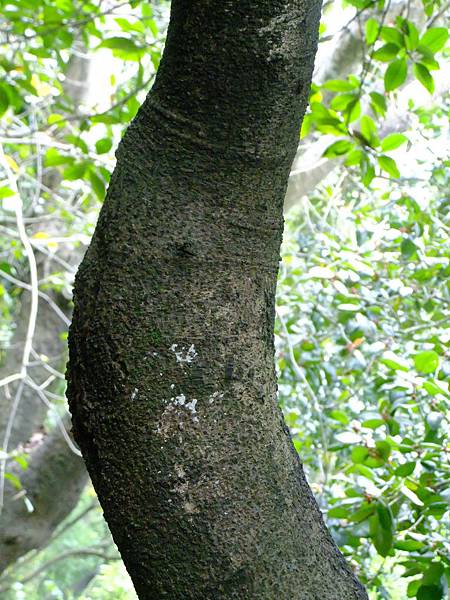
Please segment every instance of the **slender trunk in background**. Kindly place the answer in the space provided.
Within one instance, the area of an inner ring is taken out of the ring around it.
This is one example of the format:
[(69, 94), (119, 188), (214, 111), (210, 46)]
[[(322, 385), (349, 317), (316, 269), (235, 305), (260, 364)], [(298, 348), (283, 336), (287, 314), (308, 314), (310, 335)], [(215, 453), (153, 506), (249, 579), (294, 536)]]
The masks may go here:
[[(23, 498), (11, 484), (6, 482), (3, 507), (0, 511), (0, 573), (29, 551), (43, 546), (59, 524), (76, 505), (88, 478), (82, 459), (69, 447), (57, 425), (48, 435), (42, 435), (39, 444), (30, 451), (26, 473), (22, 472), (15, 461), (8, 462), (6, 470), (17, 474), (34, 508), (32, 512), (28, 510)], [(39, 356), (48, 357), (48, 364), (59, 371), (66, 361), (67, 346), (61, 335), (67, 331), (66, 323), (43, 298), (39, 298), (39, 308), (33, 340), (33, 348)], [(10, 451), (29, 442), (33, 434), (43, 431), (48, 409), (33, 387), (25, 385), (12, 424), (7, 446)], [(14, 334), (4, 362), (0, 367), (0, 379), (20, 371), (31, 306), (30, 292), (26, 289), (18, 302), (19, 306)], [(76, 106), (83, 102), (87, 92), (86, 83), (91, 65), (90, 58), (84, 54), (84, 48), (77, 41), (65, 75), (63, 86), (65, 97)], [(0, 390), (0, 445), (4, 445), (6, 433), (18, 382)], [(60, 292), (50, 289), (45, 292), (68, 320), (71, 315), (69, 302)], [(47, 364), (34, 360), (35, 366), (28, 366), (27, 373), (39, 385), (49, 377)], [(61, 175), (57, 169), (46, 169), (43, 175), (45, 184), (49, 190), (57, 191), (61, 181)], [(53, 269), (52, 260), (44, 255), (37, 254), (38, 278), (43, 280)], [(60, 235), (61, 224), (57, 220), (46, 224), (40, 223), (33, 228), (29, 226), (28, 231), (35, 232), (44, 228), (48, 235)], [(57, 253), (72, 264), (77, 264), (80, 250), (68, 247)], [(54, 390), (48, 385), (48, 390), (58, 392), (58, 379)], [(22, 279), (29, 281), (28, 272)]]
[(317, 40), (320, 6), (318, 0), (288, 1), (174, 0), (165, 53), (155, 84), (119, 147), (116, 170), (91, 245), (77, 275), (74, 318), (70, 336), (69, 397), (75, 432), (114, 538), (141, 599), (357, 600), (367, 598), (331, 539), (307, 484), (277, 403), (273, 337), (275, 288), (283, 226), (282, 207), (290, 167), (297, 146), (299, 126), (306, 106)]

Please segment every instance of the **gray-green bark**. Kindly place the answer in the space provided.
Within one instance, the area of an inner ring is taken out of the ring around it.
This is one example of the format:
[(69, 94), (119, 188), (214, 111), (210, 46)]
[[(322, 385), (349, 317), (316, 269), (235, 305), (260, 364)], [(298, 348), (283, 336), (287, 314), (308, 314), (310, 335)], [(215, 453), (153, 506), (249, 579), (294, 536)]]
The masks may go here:
[(0, 573), (28, 551), (41, 547), (46, 543), (57, 526), (74, 508), (87, 481), (87, 474), (82, 459), (71, 450), (57, 427), (50, 433), (31, 451), (28, 460), (28, 468), (24, 471), (16, 464), (8, 467), (8, 471), (13, 472), (20, 480), (33, 509), (31, 512), (24, 501), (24, 495), (7, 482), (5, 493), (5, 502), (0, 520)]
[(94, 237), (76, 278), (74, 319), (70, 335), (69, 398), (75, 432), (114, 538), (141, 599), (355, 600), (368, 598), (332, 541), (310, 491), (277, 404), (273, 340), (275, 286), (283, 224), (282, 207), (290, 166), (296, 149), (300, 122), (306, 105), (316, 45), (321, 2), (316, 1), (174, 1), (166, 49), (156, 82), (118, 149), (118, 162)]

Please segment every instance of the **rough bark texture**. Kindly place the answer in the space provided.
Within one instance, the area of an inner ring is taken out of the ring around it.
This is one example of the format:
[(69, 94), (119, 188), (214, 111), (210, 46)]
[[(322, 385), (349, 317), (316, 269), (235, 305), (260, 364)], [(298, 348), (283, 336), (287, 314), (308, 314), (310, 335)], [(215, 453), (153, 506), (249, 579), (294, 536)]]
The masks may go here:
[(282, 210), (290, 166), (296, 150), (300, 123), (306, 104), (316, 46), (320, 1), (174, 1), (165, 55), (155, 84), (117, 151), (118, 162), (95, 234), (76, 279), (74, 319), (70, 335), (69, 398), (75, 432), (114, 538), (141, 600), (177, 599), (354, 600), (367, 598), (332, 541), (310, 491), (277, 404), (273, 340), (275, 287), (283, 225)]

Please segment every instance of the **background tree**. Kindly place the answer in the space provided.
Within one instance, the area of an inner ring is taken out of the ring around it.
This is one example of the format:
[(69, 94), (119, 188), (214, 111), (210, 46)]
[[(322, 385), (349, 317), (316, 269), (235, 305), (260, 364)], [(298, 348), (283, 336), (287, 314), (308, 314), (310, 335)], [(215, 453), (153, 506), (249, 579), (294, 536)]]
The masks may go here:
[[(371, 19), (401, 33), (395, 42), (408, 65), (408, 78), (394, 92), (384, 92), (383, 74), (391, 61), (368, 60), (361, 98), (361, 115), (370, 114), (382, 139), (386, 131), (402, 133), (409, 141), (387, 154), (395, 160), (401, 176), (379, 175), (369, 184), (361, 185), (361, 168), (341, 165), (345, 157), (321, 158), (333, 131), (339, 141), (348, 135), (339, 128), (326, 131), (326, 119), (302, 141), (291, 176), (289, 204), (298, 206), (287, 215), (282, 276), (279, 283), (277, 341), (281, 385), (279, 395), (314, 491), (340, 545), (374, 597), (402, 598), (433, 593), (437, 597), (445, 593), (447, 494), (446, 446), (447, 422), (445, 331), (447, 294), (445, 269), (447, 168), (443, 134), (446, 126), (445, 60), (445, 3), (391, 3), (387, 6), (363, 2), (356, 8), (330, 3), (325, 5), (315, 80), (321, 84), (332, 78), (348, 88), (348, 72), (360, 80), (361, 57), (370, 55)], [(63, 389), (55, 372), (63, 368), (64, 358), (47, 346), (41, 332), (50, 332), (46, 308), (66, 310), (77, 256), (90, 237), (104, 183), (113, 164), (111, 149), (135, 112), (157, 64), (167, 13), (165, 4), (123, 4), (29, 3), (20, 2), (2, 10), (3, 113), (1, 140), (23, 203), (25, 227), (40, 269), (44, 259), (46, 271), (39, 283), (38, 328), (33, 340), (33, 365), (28, 369), (42, 389), (34, 396), (34, 406), (50, 402), (52, 410), (29, 444), (7, 451), (19, 469), (6, 468), (7, 485), (19, 486), (28, 468), (27, 488), (6, 490), (2, 530), (12, 522), (5, 509), (12, 498), (15, 504), (14, 534), (23, 541), (29, 522), (40, 512), (46, 535), (57, 521), (45, 523), (51, 507), (36, 503), (30, 480), (46, 483), (45, 477), (33, 478), (32, 450), (48, 439), (46, 434), (64, 413)], [(43, 551), (29, 554), (21, 566), (11, 566), (1, 582), (2, 590), (16, 580), (28, 579), (7, 594), (37, 598), (64, 593), (102, 597), (134, 597), (114, 578), (116, 591), (110, 591), (113, 574), (120, 572), (120, 561), (100, 567), (113, 553), (104, 550), (107, 541), (98, 508), (92, 508), (89, 488), (74, 515), (56, 531)], [(15, 224), (13, 196), (4, 198), (2, 221), (2, 343), (21, 359), (28, 314), (26, 307), (17, 315), (21, 300), (28, 304), (30, 278)], [(89, 95), (74, 108), (61, 89), (61, 77), (74, 53), (73, 38), (82, 39), (95, 76), (87, 80)], [(420, 83), (412, 83), (413, 63), (420, 55), (404, 47), (406, 35), (398, 15), (417, 27), (422, 54), (425, 41), (441, 64), (440, 71), (431, 62), (436, 89), (431, 96)], [(346, 312), (341, 306), (349, 304), (340, 282), (348, 289), (378, 294), (379, 305), (358, 304), (358, 311)], [(415, 371), (413, 357), (428, 348), (440, 355), (436, 372), (427, 376)], [(388, 441), (391, 453), (384, 460), (357, 462), (356, 444), (373, 450), (374, 443)], [(326, 89), (335, 82), (314, 90), (313, 99), (338, 107), (347, 94)], [(380, 501), (392, 510), (391, 527), (381, 529), (364, 503), (367, 499), (375, 513)], [(383, 353), (391, 348), (409, 364), (409, 371), (391, 371), (384, 362)], [(379, 400), (394, 402), (394, 394), (399, 396), (392, 407), (401, 432), (387, 431), (385, 405), (378, 407)], [(375, 91), (386, 102), (387, 117), (366, 113)], [(21, 370), (10, 351), (0, 380)], [(350, 329), (367, 317), (375, 338)], [(405, 460), (417, 465), (410, 475), (393, 472)], [(403, 253), (411, 241), (420, 248), (411, 260)], [(70, 447), (61, 445), (58, 460), (72, 460)], [(373, 267), (373, 276), (352, 269), (362, 263)], [(372, 162), (377, 156), (368, 146), (360, 146)], [(408, 453), (398, 442), (415, 440)], [(0, 556), (10, 553), (10, 545), (1, 545)], [(1, 413), (7, 421), (11, 398)], [(57, 460), (48, 453), (49, 472)], [(361, 130), (359, 117), (349, 128)], [(292, 366), (290, 346), (300, 370)], [(49, 187), (58, 172), (61, 183)], [(439, 381), (439, 393), (427, 380)], [(11, 346), (10, 336), (16, 322), (18, 326)], [(311, 329), (301, 314), (311, 315)], [(332, 107), (329, 118), (342, 114)], [(415, 383), (405, 389), (405, 376)], [(380, 38), (372, 48), (387, 44)], [(389, 549), (380, 549), (380, 536)], [(5, 196), (11, 184), (4, 180)], [(69, 468), (59, 472), (69, 477)]]

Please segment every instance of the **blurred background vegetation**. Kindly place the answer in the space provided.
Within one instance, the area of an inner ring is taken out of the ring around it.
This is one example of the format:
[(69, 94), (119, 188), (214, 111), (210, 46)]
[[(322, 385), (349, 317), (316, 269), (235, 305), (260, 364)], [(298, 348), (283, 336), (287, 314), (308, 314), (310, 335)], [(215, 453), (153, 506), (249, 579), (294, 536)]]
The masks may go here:
[[(449, 94), (448, 3), (439, 0), (339, 0), (325, 3), (310, 106), (303, 125), (286, 199), (286, 226), (279, 280), (276, 331), (280, 402), (317, 499), (335, 539), (374, 599), (440, 600), (447, 597), (450, 579), (449, 511), (450, 320), (450, 216), (448, 134)], [(7, 600), (130, 600), (136, 597), (70, 436), (64, 381), (67, 330), (71, 311), (71, 288), (78, 263), (89, 242), (114, 164), (114, 150), (154, 79), (162, 51), (170, 7), (165, 1), (0, 0), (0, 285), (0, 595)]]

